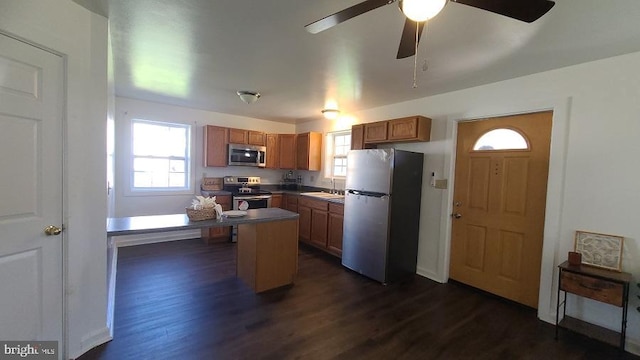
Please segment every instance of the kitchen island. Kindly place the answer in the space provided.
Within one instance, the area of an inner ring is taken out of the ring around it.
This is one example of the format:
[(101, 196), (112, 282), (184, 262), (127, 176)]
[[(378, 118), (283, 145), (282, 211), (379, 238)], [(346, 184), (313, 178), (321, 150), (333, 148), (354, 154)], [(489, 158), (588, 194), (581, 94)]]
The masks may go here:
[(278, 208), (249, 209), (245, 216), (199, 221), (189, 221), (186, 214), (157, 215), (114, 218), (107, 218), (108, 260), (108, 294), (109, 318), (113, 320), (113, 306), (115, 299), (115, 289), (117, 250), (113, 237), (124, 235), (135, 235), (215, 227), (238, 226), (238, 234), (236, 252), (236, 275), (240, 278), (257, 293), (283, 286), (293, 284), (297, 272), (298, 250), (298, 214), (293, 212)]

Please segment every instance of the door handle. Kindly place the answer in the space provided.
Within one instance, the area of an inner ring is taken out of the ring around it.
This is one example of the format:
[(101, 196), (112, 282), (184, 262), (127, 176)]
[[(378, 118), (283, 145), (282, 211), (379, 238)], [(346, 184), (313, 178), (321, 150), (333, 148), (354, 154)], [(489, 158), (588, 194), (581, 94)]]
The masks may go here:
[(463, 215), (459, 213), (455, 213), (451, 215), (452, 217), (456, 219), (460, 219), (462, 216)]
[(44, 230), (44, 232), (47, 236), (58, 235), (62, 232), (62, 228), (52, 225), (48, 225)]

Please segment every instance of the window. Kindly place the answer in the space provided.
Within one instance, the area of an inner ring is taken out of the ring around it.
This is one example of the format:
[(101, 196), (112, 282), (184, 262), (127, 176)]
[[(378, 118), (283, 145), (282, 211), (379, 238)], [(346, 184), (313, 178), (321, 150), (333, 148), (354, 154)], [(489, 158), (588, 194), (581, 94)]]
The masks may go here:
[(519, 132), (509, 129), (502, 128), (492, 130), (482, 135), (476, 142), (473, 148), (474, 151), (493, 150), (521, 150), (529, 148), (526, 140)]
[(347, 156), (348, 152), (351, 148), (351, 130), (329, 133), (327, 135), (326, 160), (325, 177), (346, 177), (347, 165)]
[(190, 182), (190, 140), (191, 126), (185, 124), (167, 123), (132, 119), (132, 146), (131, 189), (136, 192), (146, 190), (155, 192), (162, 191), (183, 191), (191, 189)]

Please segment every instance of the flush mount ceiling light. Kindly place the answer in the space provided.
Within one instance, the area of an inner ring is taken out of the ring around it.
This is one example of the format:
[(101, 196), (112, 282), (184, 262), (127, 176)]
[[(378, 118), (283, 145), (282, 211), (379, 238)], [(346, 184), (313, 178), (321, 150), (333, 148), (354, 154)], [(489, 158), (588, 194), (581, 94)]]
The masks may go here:
[(337, 109), (323, 109), (321, 112), (326, 119), (328, 119), (332, 120), (338, 118), (340, 111)]
[(410, 19), (417, 22), (421, 22), (426, 21), (436, 16), (445, 6), (448, 0), (401, 0), (399, 4), (404, 14)]
[(239, 96), (241, 100), (247, 104), (251, 104), (255, 102), (261, 97), (260, 93), (252, 91), (237, 91), (237, 95)]

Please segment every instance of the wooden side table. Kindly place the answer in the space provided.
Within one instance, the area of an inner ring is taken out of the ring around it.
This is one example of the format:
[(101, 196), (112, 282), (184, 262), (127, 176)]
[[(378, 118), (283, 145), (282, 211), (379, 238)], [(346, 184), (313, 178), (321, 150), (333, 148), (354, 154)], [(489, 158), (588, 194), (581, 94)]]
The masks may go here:
[[(632, 277), (630, 273), (612, 271), (584, 265), (571, 265), (566, 261), (559, 265), (559, 275), (557, 301), (555, 338), (558, 339), (558, 328), (564, 328), (613, 345), (618, 345), (624, 352), (626, 332), (629, 286)], [(570, 293), (612, 305), (622, 309), (622, 318), (620, 331), (615, 331), (571, 317), (566, 316), (566, 303), (567, 293)], [(560, 306), (563, 306), (562, 319), (560, 319)], [(564, 297), (561, 302), (560, 292), (564, 291)]]

